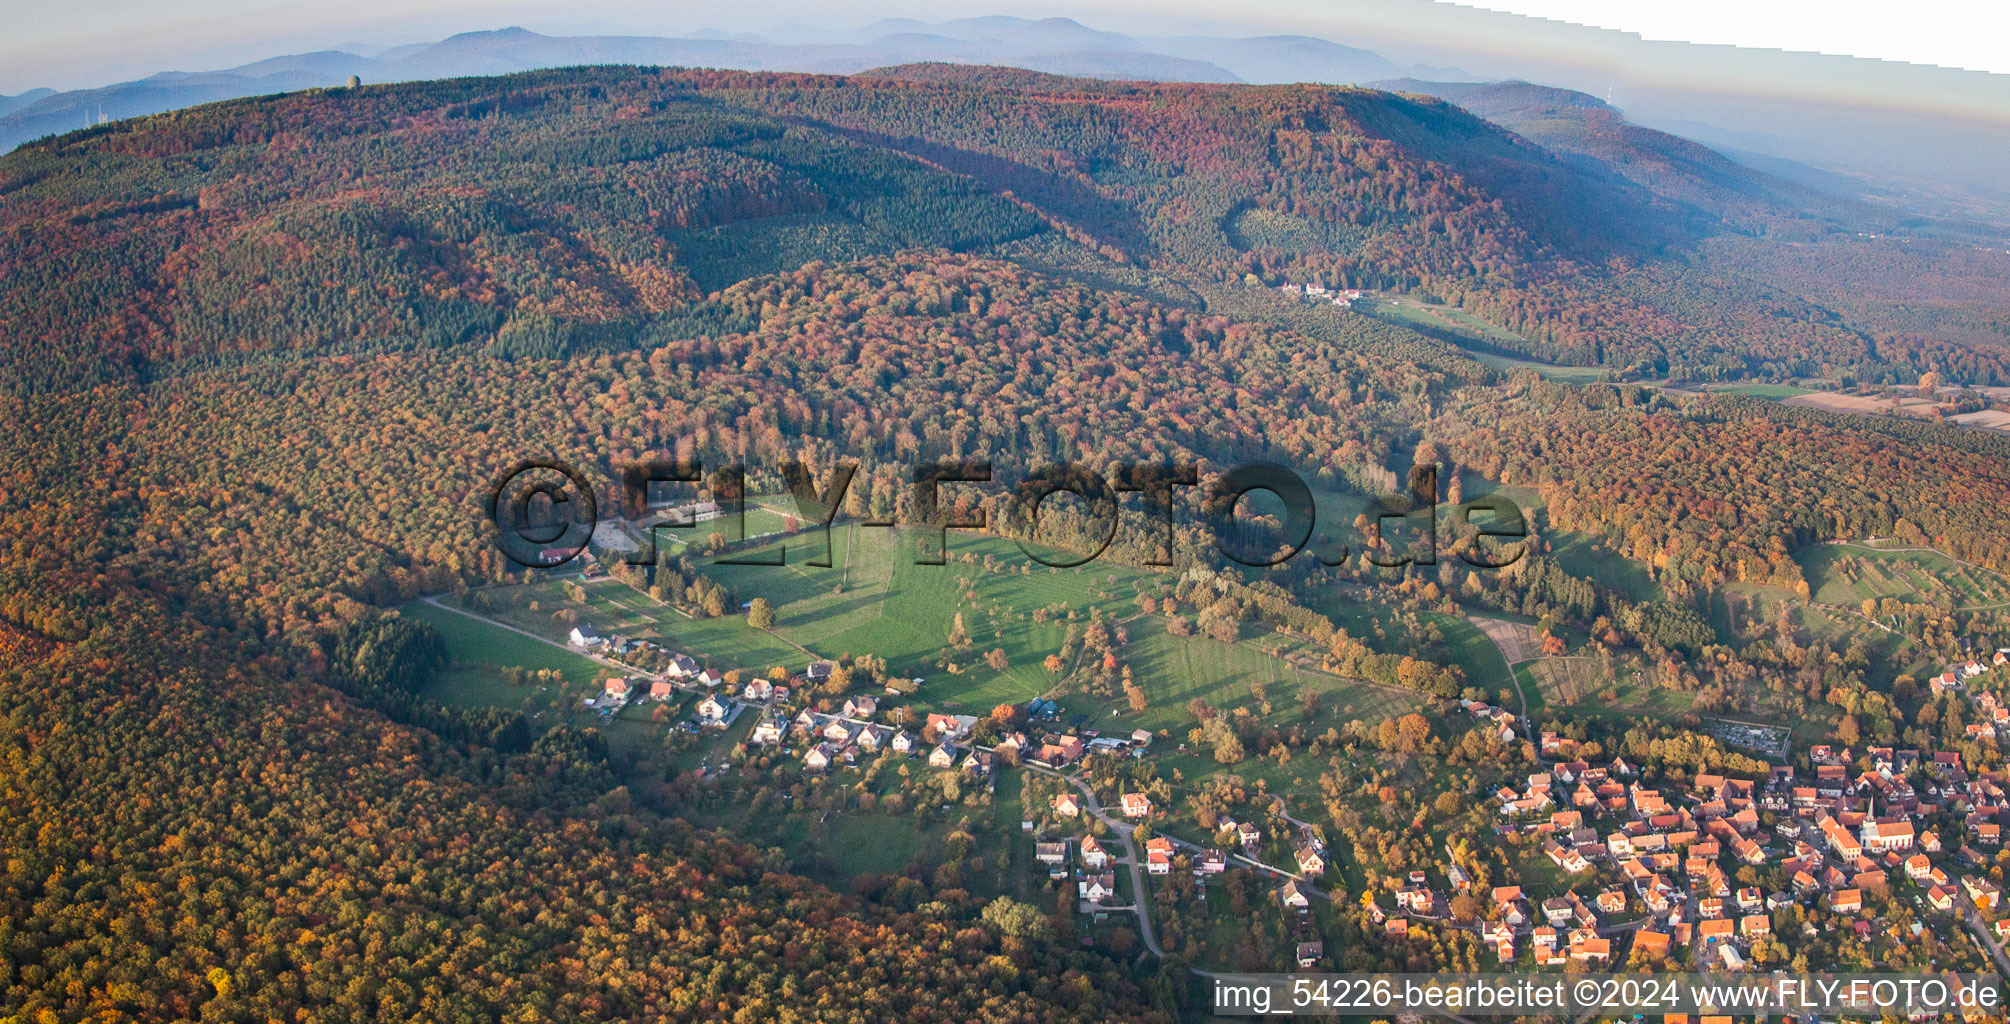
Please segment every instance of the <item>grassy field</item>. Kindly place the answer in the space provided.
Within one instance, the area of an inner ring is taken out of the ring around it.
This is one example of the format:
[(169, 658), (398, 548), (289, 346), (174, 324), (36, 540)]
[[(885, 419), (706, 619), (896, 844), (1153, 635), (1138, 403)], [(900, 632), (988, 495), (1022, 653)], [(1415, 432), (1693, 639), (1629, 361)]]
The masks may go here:
[[(423, 689), (419, 696), (445, 704), (470, 707), (504, 707), (524, 711), (536, 732), (565, 720), (599, 729), (616, 752), (633, 753), (662, 742), (666, 727), (649, 719), (656, 703), (632, 705), (616, 718), (601, 718), (579, 705), (579, 698), (594, 693), (611, 670), (584, 657), (446, 609), (415, 601), (400, 608), (401, 614), (434, 625), (446, 643), (450, 665)], [(553, 669), (563, 674), (558, 685), (512, 685), (501, 670), (511, 667), (533, 670)], [(672, 703), (673, 713), (692, 701), (687, 699)]]
[(1538, 691), (1551, 709), (1568, 709), (1571, 718), (1602, 718), (1624, 722), (1636, 720), (1669, 721), (1694, 709), (1694, 695), (1649, 685), (1632, 673), (1619, 673), (1616, 680), (1607, 676), (1604, 666), (1595, 658), (1577, 657), (1544, 659), (1519, 666), (1516, 671), (1532, 701)]
[(1573, 706), (1591, 698), (1608, 685), (1603, 666), (1595, 658), (1541, 658), (1520, 666), (1516, 674), (1527, 693), (1532, 682), (1536, 692), (1541, 693), (1545, 706)]
[(1425, 614), (1425, 618), (1437, 624), (1444, 631), (1452, 663), (1462, 667), (1468, 684), (1479, 686), (1491, 692), (1508, 685), (1507, 667), (1498, 649), (1479, 628), (1466, 618), (1431, 612)]
[(1759, 398), (1776, 400), (1814, 393), (1811, 389), (1801, 388), (1789, 385), (1766, 383), (1744, 383), (1712, 388), (1711, 391), (1744, 395)]
[(1464, 497), (1468, 500), (1485, 495), (1498, 493), (1512, 500), (1525, 511), (1544, 509), (1545, 503), (1539, 492), (1533, 487), (1503, 484), (1472, 473), (1462, 473), (1461, 479)]
[[(864, 528), (854, 524), (833, 529), (834, 566), (824, 569), (805, 564), (820, 548), (799, 538), (787, 543), (788, 566), (715, 565), (706, 571), (747, 598), (766, 597), (777, 609), (776, 636), (826, 655), (874, 654), (885, 658), (893, 675), (928, 679), (923, 692), (938, 707), (987, 708), (999, 702), (1028, 700), (1050, 689), (1057, 680), (1041, 663), (1064, 644), (1070, 614), (1083, 621), (1091, 607), (1117, 617), (1133, 613), (1140, 586), (1156, 586), (1160, 577), (1106, 562), (1060, 570), (1034, 563), (1010, 541), (951, 532), (947, 565), (916, 564), (918, 545), (926, 530)], [(948, 649), (955, 619), (960, 614), (971, 645), (957, 652)], [(983, 664), (982, 655), (993, 649), (1004, 651), (1009, 666), (1000, 673)], [(946, 654), (956, 670), (948, 671), (940, 664)], [(1035, 620), (1039, 609), (1048, 610), (1045, 622)]]
[(1619, 554), (1594, 537), (1578, 532), (1558, 531), (1548, 535), (1551, 550), (1550, 554), (1567, 573), (1608, 586), (1634, 602), (1658, 600), (1663, 592), (1646, 565)]
[[(1445, 635), (1448, 662), (1462, 669), (1469, 684), (1485, 688), (1490, 692), (1509, 685), (1507, 668), (1498, 651), (1480, 630), (1464, 617), (1429, 611), (1421, 613), (1422, 618), (1438, 626)], [(1403, 626), (1396, 620), (1394, 612), (1385, 605), (1337, 592), (1328, 600), (1317, 603), (1314, 609), (1328, 616), (1337, 626), (1379, 650), (1402, 650)]]
[(712, 619), (693, 619), (613, 580), (585, 585), (586, 602), (572, 601), (562, 584), (546, 582), (490, 592), (497, 603), (478, 612), (542, 636), (562, 641), (574, 622), (591, 625), (605, 634), (618, 633), (663, 642), (667, 647), (696, 655), (711, 668), (762, 671), (778, 663), (800, 671), (812, 658), (772, 634), (748, 628), (743, 615), (734, 614)]
[[(1646, 565), (1614, 550), (1598, 537), (1586, 533), (1548, 528), (1546, 516), (1542, 533), (1549, 546), (1549, 555), (1572, 575), (1598, 582), (1637, 602), (1659, 600), (1664, 594)], [(1461, 478), (1464, 495), (1470, 500), (1479, 496), (1498, 493), (1516, 502), (1527, 513), (1540, 513), (1546, 507), (1541, 495), (1531, 487), (1503, 485), (1467, 472)]]
[(1602, 367), (1559, 366), (1497, 354), (1493, 349), (1512, 349), (1527, 344), (1525, 339), (1454, 307), (1422, 304), (1412, 299), (1394, 300), (1373, 299), (1356, 302), (1354, 309), (1384, 322), (1408, 328), (1460, 347), (1475, 360), (1499, 370), (1530, 369), (1546, 378), (1571, 383), (1593, 383), (1604, 379), (1609, 370)]
[[(914, 564), (918, 531), (844, 527), (833, 530), (834, 564), (827, 568), (805, 564), (822, 548), (800, 534), (786, 542), (787, 565), (708, 565), (707, 572), (746, 599), (765, 597), (778, 615), (772, 631), (752, 630), (741, 614), (694, 620), (612, 580), (583, 586), (584, 602), (574, 600), (564, 584), (544, 583), (495, 592), (485, 614), (557, 641), (578, 621), (698, 654), (714, 667), (762, 670), (777, 663), (799, 670), (814, 655), (874, 654), (885, 658), (895, 676), (926, 678), (919, 700), (931, 707), (981, 711), (1004, 701), (1022, 702), (1052, 689), (1061, 677), (1042, 665), (1065, 641), (1071, 614), (1079, 625), (1092, 607), (1112, 616), (1136, 617), (1139, 591), (1156, 589), (1164, 577), (1106, 562), (1059, 570), (1033, 563), (1010, 541), (952, 533), (949, 565)], [(1405, 712), (1416, 702), (1406, 693), (1295, 667), (1280, 656), (1302, 646), (1276, 634), (1262, 633), (1228, 645), (1205, 637), (1173, 638), (1158, 616), (1142, 616), (1126, 624), (1132, 639), (1125, 658), (1152, 701), (1142, 717), (1120, 717), (1125, 728), (1174, 729), (1190, 724), (1185, 705), (1195, 697), (1226, 709), (1255, 704), (1253, 684), (1264, 686), (1276, 716), (1297, 715), (1302, 688), (1321, 692), (1323, 706), (1371, 722)], [(570, 661), (581, 685), (596, 677), (593, 662), (445, 611), (428, 607), (429, 621), (444, 620), (477, 647), (487, 643), (479, 633), (501, 634), (500, 649), (526, 652), (525, 668)], [(1471, 676), (1485, 682), (1505, 679), (1475, 630), (1459, 619), (1434, 615), (1447, 630)], [(464, 678), (456, 687), (484, 703), (518, 695), (494, 692), (505, 684)], [(955, 673), (941, 665), (958, 613), (972, 643), (951, 655)], [(1001, 673), (984, 664), (982, 654), (994, 648), (1005, 652), (1009, 666)], [(759, 557), (781, 545), (770, 545), (747, 553)]]
[(562, 672), (569, 683), (586, 686), (606, 673), (605, 669), (589, 659), (449, 610), (432, 606), (422, 601), (413, 601), (399, 608), (402, 616), (430, 624), (441, 634), (446, 646), (449, 660), (457, 665), (492, 668), (515, 667), (532, 670), (553, 669)]
[(1175, 638), (1165, 628), (1161, 617), (1152, 616), (1130, 623), (1129, 664), (1151, 702), (1141, 715), (1124, 714), (1118, 719), (1127, 728), (1183, 730), (1194, 723), (1185, 705), (1196, 697), (1219, 709), (1256, 708), (1255, 686), (1261, 686), (1271, 707), (1269, 721), (1296, 720), (1302, 713), (1301, 692), (1318, 692), (1322, 714), (1336, 714), (1335, 725), (1353, 718), (1372, 723), (1413, 711), (1422, 699), (1405, 691), (1299, 668), (1268, 651), (1285, 649), (1273, 634), (1229, 644), (1203, 637)]
[[(779, 664), (799, 671), (814, 657), (871, 654), (885, 658), (894, 676), (925, 678), (924, 696), (933, 707), (986, 709), (1003, 701), (1025, 701), (1051, 689), (1059, 679), (1042, 664), (1062, 647), (1070, 620), (1083, 623), (1092, 607), (1112, 616), (1133, 615), (1140, 590), (1157, 588), (1162, 576), (1103, 562), (1063, 570), (1030, 561), (1011, 541), (951, 532), (948, 565), (916, 564), (917, 543), (926, 531), (866, 528), (850, 524), (832, 530), (832, 567), (807, 564), (822, 553), (821, 537), (801, 534), (734, 555), (741, 563), (783, 552), (786, 565), (707, 563), (705, 572), (747, 601), (765, 597), (776, 610), (776, 623), (767, 631), (751, 629), (740, 612), (711, 619), (693, 619), (613, 580), (585, 586), (585, 602), (573, 601), (562, 584), (541, 583), (496, 593), (499, 603), (489, 614), (542, 636), (560, 640), (576, 621), (593, 625), (604, 633), (624, 633), (694, 654), (713, 667), (761, 670)], [(951, 651), (949, 641), (959, 613), (970, 645)], [(1006, 653), (1007, 669), (994, 672), (982, 659), (993, 648)]]
[(1811, 636), (1840, 649), (1859, 639), (1867, 645), (1872, 655), (1870, 682), (1889, 685), (1900, 673), (1920, 678), (1939, 661), (1922, 653), (1909, 639), (1879, 628), (1855, 613), (1855, 603), (1845, 602), (1842, 611), (1805, 603), (1789, 590), (1744, 583), (1727, 584), (1711, 603), (1712, 621), (1722, 635), (1729, 637), (1733, 628), (1762, 627), (1776, 618), (1782, 605)]
[(1890, 597), (1913, 603), (1962, 608), (2010, 604), (2010, 582), (1991, 572), (1968, 567), (1933, 551), (1886, 551), (1864, 546), (1835, 544), (1814, 546), (1803, 551), (1798, 557), (1818, 603), (1857, 607), (1864, 599)]

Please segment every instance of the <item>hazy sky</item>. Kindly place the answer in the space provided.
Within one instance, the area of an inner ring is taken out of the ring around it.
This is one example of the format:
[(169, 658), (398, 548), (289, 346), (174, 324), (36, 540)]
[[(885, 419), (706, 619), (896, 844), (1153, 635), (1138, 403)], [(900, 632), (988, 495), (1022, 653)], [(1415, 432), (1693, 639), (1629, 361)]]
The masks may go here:
[[(886, 15), (936, 20), (978, 14), (1067, 15), (1099, 28), (1145, 35), (1196, 29), (1259, 34), (1300, 29), (1346, 42), (1334, 29), (1328, 0), (1245, 0), (1235, 7), (1192, 0), (1091, 0), (1063, 5), (1037, 0), (883, 0), (860, 5), (768, 0), (756, 6), (682, 0), (358, 0), (312, 5), (264, 0), (0, 0), (0, 94), (41, 86), (72, 88), (95, 86), (163, 70), (206, 70), (282, 53), (357, 43), (381, 45), (438, 38), (454, 32), (520, 24), (547, 32), (680, 33), (708, 27), (760, 33), (807, 23), (852, 28)], [(2001, 0), (1549, 0), (1483, 0), (1473, 6), (1638, 33), (1648, 38), (1817, 51), (2010, 73), (2010, 2)], [(1422, 13), (1420, 0), (1380, 0), (1391, 17)]]
[(1760, 0), (1479, 0), (1470, 6), (1636, 33), (1648, 39), (1774, 48), (1887, 59), (2010, 74), (2010, 4), (2000, 0)]

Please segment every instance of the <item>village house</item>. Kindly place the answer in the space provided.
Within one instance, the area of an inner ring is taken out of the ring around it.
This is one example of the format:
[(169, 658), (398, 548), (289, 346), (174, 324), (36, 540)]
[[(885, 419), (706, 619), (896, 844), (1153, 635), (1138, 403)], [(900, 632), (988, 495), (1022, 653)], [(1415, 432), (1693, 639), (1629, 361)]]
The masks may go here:
[(1080, 758), (1084, 750), (1084, 743), (1079, 737), (1071, 735), (1047, 738), (1035, 749), (1032, 759), (1038, 763), (1052, 767), (1067, 765)]
[(1566, 927), (1575, 917), (1575, 906), (1568, 900), (1558, 896), (1544, 901), (1542, 905), (1543, 917), (1550, 926)]
[(1610, 960), (1610, 939), (1577, 933), (1570, 946), (1569, 958), (1587, 963), (1604, 963)]
[(723, 723), (730, 713), (729, 705), (715, 696), (708, 695), (697, 706), (695, 710), (698, 719), (702, 724), (714, 726)]
[(1670, 952), (1670, 934), (1643, 929), (1635, 933), (1632, 949), (1643, 958), (1652, 961), (1665, 960)]
[(948, 768), (954, 766), (956, 759), (956, 750), (944, 742), (932, 750), (927, 760), (928, 765), (932, 768)]
[(818, 743), (805, 754), (804, 761), (806, 767), (812, 770), (824, 770), (831, 764), (834, 752), (826, 743)]
[(1082, 900), (1094, 904), (1105, 904), (1117, 894), (1115, 873), (1103, 872), (1078, 881), (1078, 894)]
[(1108, 863), (1108, 854), (1094, 836), (1087, 836), (1081, 842), (1079, 848), (1079, 858), (1084, 867), (1098, 871), (1104, 870)]
[(1298, 866), (1300, 873), (1309, 876), (1319, 876), (1325, 869), (1325, 861), (1318, 850), (1309, 843), (1298, 847), (1295, 852)]
[(580, 625), (572, 628), (568, 635), (569, 642), (575, 646), (591, 648), (601, 646), (604, 642), (604, 638), (591, 626)]
[(932, 735), (945, 742), (959, 742), (967, 738), (976, 721), (973, 716), (931, 713), (927, 716), (923, 729), (924, 736)]
[(1077, 817), (1080, 813), (1080, 806), (1076, 795), (1071, 792), (1063, 792), (1054, 797), (1052, 803), (1053, 811), (1058, 817), (1069, 818)]
[(1130, 792), (1122, 795), (1120, 801), (1122, 812), (1126, 817), (1135, 818), (1143, 818), (1149, 816), (1152, 810), (1152, 804), (1148, 796), (1142, 793)]
[(1304, 911), (1309, 908), (1309, 900), (1295, 880), (1286, 882), (1278, 893), (1279, 899), (1282, 906), (1289, 910)]
[(1619, 886), (1602, 891), (1595, 899), (1595, 905), (1600, 912), (1611, 914), (1621, 913), (1625, 910), (1627, 901), (1625, 890)]
[(1904, 871), (1908, 878), (1916, 882), (1923, 883), (1930, 879), (1933, 869), (1930, 861), (1925, 854), (1915, 854), (1904, 861)]
[(894, 736), (894, 730), (889, 727), (877, 725), (867, 725), (860, 730), (855, 741), (862, 750), (875, 753), (884, 749)]
[(723, 517), (726, 511), (714, 501), (700, 501), (666, 508), (661, 512), (661, 522), (672, 524), (676, 526), (689, 527), (701, 522), (707, 522)]
[(764, 715), (756, 725), (750, 736), (750, 742), (757, 745), (766, 745), (780, 742), (788, 730), (786, 720), (774, 715)]
[(1539, 926), (1532, 932), (1532, 954), (1538, 966), (1558, 966), (1564, 964), (1568, 958), (1560, 951), (1557, 929), (1547, 926)]
[(1968, 900), (1980, 908), (1986, 910), (1995, 910), (2001, 897), (2001, 888), (1991, 881), (1972, 875), (1964, 875), (1960, 880), (1961, 887)]
[(1245, 822), (1237, 826), (1237, 838), (1240, 845), (1246, 855), (1253, 855), (1261, 848), (1262, 834), (1261, 829), (1253, 823)]
[(1399, 911), (1421, 917), (1435, 917), (1437, 910), (1437, 900), (1435, 894), (1428, 888), (1420, 885), (1412, 884), (1399, 889), (1395, 895)]

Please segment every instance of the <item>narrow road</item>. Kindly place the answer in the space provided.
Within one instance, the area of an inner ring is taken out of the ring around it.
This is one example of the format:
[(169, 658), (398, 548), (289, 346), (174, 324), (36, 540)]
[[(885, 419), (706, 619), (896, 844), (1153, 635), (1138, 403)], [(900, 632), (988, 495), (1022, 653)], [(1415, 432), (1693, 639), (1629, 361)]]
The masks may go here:
[(2010, 956), (2006, 956), (2004, 949), (1990, 936), (1972, 907), (1965, 907), (1962, 917), (1965, 924), (1976, 939), (1989, 954), (2005, 978), (2010, 978)]
[[(1106, 825), (1124, 843), (1126, 855), (1118, 860), (1127, 866), (1136, 898), (1132, 908), (1105, 908), (1111, 911), (1133, 910), (1138, 917), (1140, 934), (1145, 945), (1152, 955), (1163, 958), (1164, 954), (1151, 920), (1142, 866), (1143, 860), (1133, 837), (1135, 825), (1110, 816), (1102, 806), (1091, 787), (1083, 780), (1056, 770), (1028, 763), (1024, 768), (1062, 780), (1078, 790), (1084, 796), (1084, 806), (1089, 814)], [(1306, 895), (1332, 901), (1332, 894), (1308, 880), (1304, 875), (1235, 853), (1233, 859), (1250, 867), (1277, 877), (1293, 879)], [(1196, 854), (1205, 852), (1206, 848), (1163, 831), (1155, 831), (1177, 849)], [(1286, 814), (1285, 819), (1299, 827), (1307, 827), (1305, 823)]]
[(1149, 903), (1143, 875), (1140, 866), (1142, 858), (1132, 836), (1135, 826), (1112, 818), (1105, 812), (1091, 787), (1084, 781), (1048, 768), (1027, 764), (1026, 768), (1058, 778), (1079, 790), (1085, 798), (1085, 809), (1094, 817), (1109, 827), (1123, 842), (1127, 853), (1122, 859), (1128, 869), (1135, 898), (1134, 911), (1139, 923), (1140, 938), (1152, 956), (1163, 959), (1164, 953), (1158, 942), (1149, 911)]
[(556, 648), (594, 661), (624, 674), (635, 673), (636, 669), (596, 654), (577, 649), (570, 645), (552, 640), (508, 623), (443, 603), (437, 594), (421, 597), (426, 604), (506, 630)]

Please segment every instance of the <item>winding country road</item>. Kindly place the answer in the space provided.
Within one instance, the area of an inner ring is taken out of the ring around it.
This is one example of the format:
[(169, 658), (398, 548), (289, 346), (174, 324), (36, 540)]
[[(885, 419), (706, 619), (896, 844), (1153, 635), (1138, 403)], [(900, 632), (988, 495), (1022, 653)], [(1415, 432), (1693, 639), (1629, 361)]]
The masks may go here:
[(1114, 819), (1106, 813), (1092, 789), (1086, 782), (1055, 770), (1028, 763), (1025, 768), (1061, 779), (1081, 792), (1085, 799), (1085, 808), (1093, 817), (1107, 825), (1124, 844), (1126, 855), (1122, 860), (1129, 871), (1135, 904), (1130, 908), (1135, 914), (1139, 923), (1140, 936), (1150, 955), (1163, 959), (1164, 953), (1157, 939), (1150, 915), (1147, 891), (1140, 866), (1141, 860), (1138, 848), (1133, 839), (1134, 825)]
[[(1083, 794), (1086, 812), (1107, 826), (1124, 845), (1127, 854), (1118, 860), (1128, 868), (1135, 897), (1133, 906), (1105, 908), (1112, 912), (1129, 910), (1137, 915), (1141, 937), (1151, 955), (1163, 958), (1164, 954), (1152, 923), (1140, 852), (1133, 836), (1136, 826), (1109, 815), (1087, 782), (1075, 776), (1028, 762), (1025, 769), (1058, 778)], [(1301, 891), (1310, 896), (1332, 901), (1332, 894), (1316, 885), (1301, 874), (1236, 853), (1231, 855), (1233, 859), (1261, 872), (1297, 881)], [(1158, 835), (1168, 840), (1177, 849), (1196, 854), (1207, 848), (1159, 830)], [(1280, 814), (1289, 822), (1301, 828), (1308, 827), (1306, 823), (1283, 813), (1280, 805)], [(1209, 972), (1196, 971), (1202, 975), (1213, 977)]]

